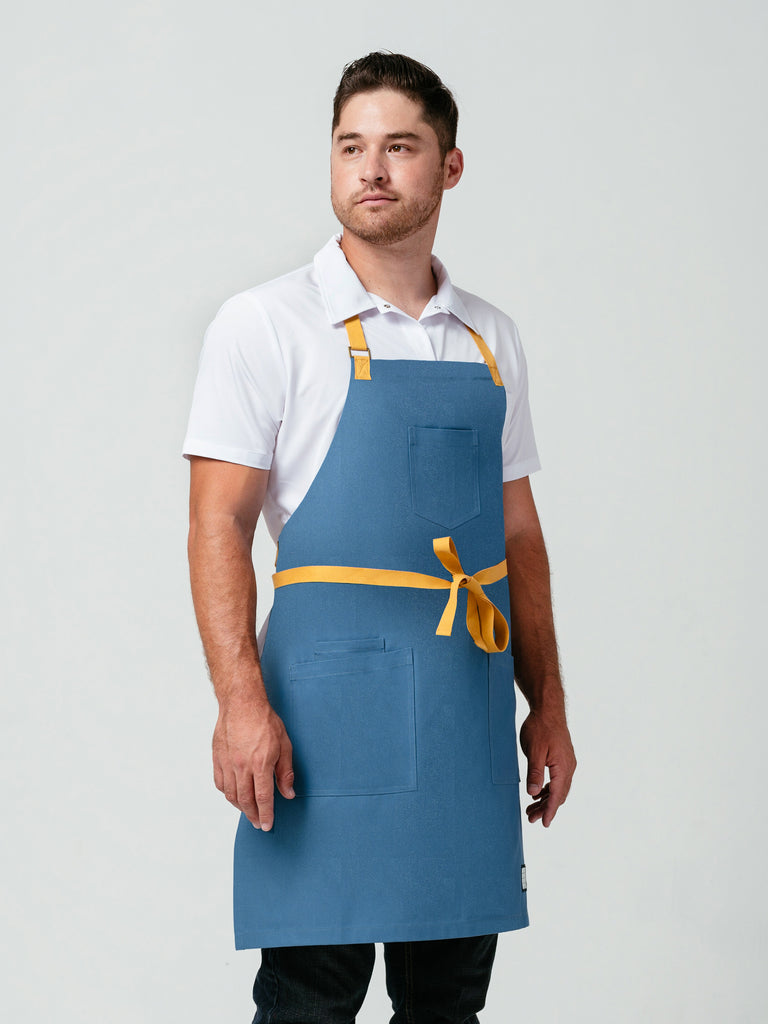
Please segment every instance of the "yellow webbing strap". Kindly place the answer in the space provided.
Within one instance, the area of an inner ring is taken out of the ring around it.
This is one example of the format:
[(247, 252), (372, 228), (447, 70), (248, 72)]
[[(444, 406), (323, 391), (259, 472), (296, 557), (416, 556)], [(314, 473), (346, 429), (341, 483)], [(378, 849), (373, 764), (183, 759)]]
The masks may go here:
[[(349, 352), (354, 361), (355, 379), (371, 380), (370, 361), (370, 351), (367, 345), (362, 325), (358, 316), (354, 316), (344, 321), (349, 341)], [(498, 386), (504, 386), (494, 356), (481, 336), (471, 328), (465, 325), (481, 353), (487, 365), (494, 383)]]
[(361, 322), (357, 315), (344, 321), (349, 341), (349, 352), (354, 362), (355, 380), (371, 380), (370, 363), (370, 351), (367, 345)]
[(457, 607), (458, 590), (463, 587), (468, 590), (466, 621), (468, 629), (476, 645), (487, 653), (501, 653), (506, 649), (509, 638), (508, 625), (502, 613), (484, 593), (482, 586), (496, 582), (507, 576), (506, 560), (471, 575), (464, 573), (452, 539), (446, 537), (433, 540), (434, 552), (447, 571), (451, 573), (452, 580), (425, 574), (406, 571), (348, 566), (303, 566), (278, 572), (273, 575), (274, 588), (303, 582), (346, 583), (394, 587), (411, 587), (421, 589), (450, 589), (449, 597), (435, 635), (446, 636), (451, 635)]
[(494, 383), (498, 386), (504, 386), (493, 354), (481, 336), (476, 332), (467, 326), (467, 329), (473, 338), (483, 356), (491, 374)]

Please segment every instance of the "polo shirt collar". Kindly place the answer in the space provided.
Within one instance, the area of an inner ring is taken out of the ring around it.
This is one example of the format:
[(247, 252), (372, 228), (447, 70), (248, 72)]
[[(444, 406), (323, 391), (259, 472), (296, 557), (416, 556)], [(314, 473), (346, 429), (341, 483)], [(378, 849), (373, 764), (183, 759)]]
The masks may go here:
[(446, 311), (454, 315), (463, 323), (474, 330), (477, 330), (462, 300), (454, 288), (445, 266), (433, 253), (432, 258), (432, 267), (437, 281), (438, 289), (436, 295), (427, 307), (422, 315), (422, 319), (429, 315)]
[(375, 301), (365, 289), (347, 261), (339, 244), (341, 233), (332, 237), (314, 257), (314, 264), (321, 294), (330, 322), (336, 324), (376, 307)]
[[(323, 302), (331, 324), (340, 323), (349, 318), (380, 307), (375, 298), (367, 292), (347, 261), (340, 244), (341, 233), (333, 236), (315, 256), (313, 261)], [(446, 312), (454, 315), (468, 327), (475, 328), (462, 300), (453, 288), (446, 269), (440, 260), (433, 254), (432, 265), (438, 285), (437, 292), (424, 311), (422, 318)]]

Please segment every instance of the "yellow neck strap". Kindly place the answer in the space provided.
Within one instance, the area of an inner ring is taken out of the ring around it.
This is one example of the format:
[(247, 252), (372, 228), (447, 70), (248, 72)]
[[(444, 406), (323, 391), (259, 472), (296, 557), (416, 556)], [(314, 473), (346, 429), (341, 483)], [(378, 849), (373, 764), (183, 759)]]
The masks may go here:
[[(371, 354), (366, 341), (360, 318), (356, 315), (344, 321), (348, 337), (350, 355), (354, 362), (355, 380), (371, 380), (371, 372), (370, 368)], [(497, 386), (504, 386), (493, 354), (481, 336), (477, 332), (466, 326), (481, 353), (489, 369), (492, 379)]]

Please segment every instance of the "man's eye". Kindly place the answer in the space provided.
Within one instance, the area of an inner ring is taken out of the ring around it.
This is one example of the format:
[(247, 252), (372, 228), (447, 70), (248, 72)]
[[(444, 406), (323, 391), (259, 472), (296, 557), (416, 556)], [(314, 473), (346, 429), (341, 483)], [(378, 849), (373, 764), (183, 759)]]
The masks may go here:
[(390, 148), (394, 151), (398, 152), (401, 151), (405, 151), (406, 149), (405, 145), (399, 144), (393, 144)]
[(346, 154), (350, 154), (356, 151), (358, 147), (354, 146), (350, 146), (352, 145), (345, 147), (344, 151)]

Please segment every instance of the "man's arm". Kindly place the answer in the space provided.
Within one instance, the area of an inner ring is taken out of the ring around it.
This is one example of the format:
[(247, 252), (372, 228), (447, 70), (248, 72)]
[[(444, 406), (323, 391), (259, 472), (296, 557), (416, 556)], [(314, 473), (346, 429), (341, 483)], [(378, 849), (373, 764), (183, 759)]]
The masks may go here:
[[(569, 792), (576, 761), (567, 724), (553, 619), (548, 558), (528, 478), (521, 479), (504, 483), (503, 492), (506, 547), (511, 613), (510, 629), (511, 650), (515, 660), (515, 677), (530, 706), (530, 711), (521, 729), (521, 746), (528, 760), (527, 792), (536, 799), (525, 809), (531, 823), (540, 819), (547, 828)], [(549, 768), (549, 780), (545, 785), (545, 768)]]
[(201, 457), (191, 457), (189, 556), (191, 587), (196, 616), (215, 693), (219, 703), (219, 713), (213, 736), (213, 765), (215, 786), (258, 828), (269, 830), (273, 825), (274, 779), (283, 797), (293, 798), (292, 748), (284, 726), (267, 699), (260, 668), (255, 631), (256, 609), (256, 586), (251, 553), (254, 532), (266, 491), (269, 471)]

